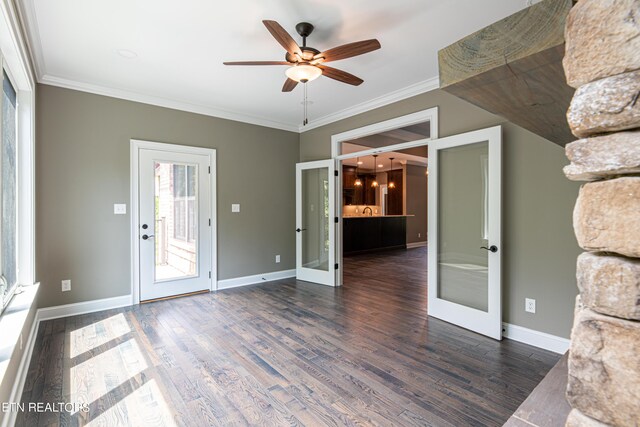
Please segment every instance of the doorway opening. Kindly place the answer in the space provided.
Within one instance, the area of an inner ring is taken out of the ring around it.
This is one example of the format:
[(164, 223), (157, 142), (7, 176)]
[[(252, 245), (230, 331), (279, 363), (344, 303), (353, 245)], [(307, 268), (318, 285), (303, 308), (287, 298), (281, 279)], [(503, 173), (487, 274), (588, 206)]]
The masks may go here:
[[(437, 107), (339, 134), (332, 137), (332, 156), (335, 160), (338, 173), (336, 206), (340, 224), (336, 229), (336, 262), (344, 267), (336, 272), (336, 285), (360, 284), (363, 274), (372, 277), (384, 275), (409, 268), (418, 275), (411, 276), (426, 305), (427, 287), (427, 223), (428, 147), (429, 141), (438, 137), (438, 111)], [(384, 288), (386, 283), (379, 283)]]
[[(345, 279), (353, 280), (355, 292), (378, 292), (380, 303), (378, 309), (383, 310), (387, 298), (400, 298), (398, 291), (412, 298), (423, 296), (420, 305), (429, 315), (499, 340), (501, 339), (501, 221), (502, 129), (498, 126), (437, 139), (437, 109), (432, 109), (332, 136), (332, 159), (297, 164), (296, 188), (297, 230), (297, 279), (335, 286), (348, 284)], [(418, 172), (419, 182), (426, 186), (427, 220), (417, 222), (418, 227), (428, 225), (428, 246), (426, 262), (415, 264), (415, 269), (423, 273), (422, 279), (411, 278), (411, 259), (398, 257), (396, 265), (384, 266), (390, 259), (388, 251), (383, 258), (371, 258), (370, 252), (395, 249), (407, 254), (407, 219), (416, 215), (408, 212), (407, 187), (413, 166), (423, 167), (424, 162), (408, 156), (426, 157), (428, 169)], [(302, 273), (311, 273), (316, 261), (304, 263), (303, 251), (306, 235), (311, 237), (309, 226), (316, 230), (330, 230), (324, 236), (328, 263), (318, 261), (317, 266), (327, 266), (317, 280)], [(302, 171), (321, 168), (323, 176), (336, 177), (328, 180), (328, 192), (320, 185), (321, 180), (308, 180), (328, 197), (310, 199), (303, 197), (306, 188)], [(397, 139), (406, 137), (407, 127), (427, 121), (425, 138), (397, 143)], [(349, 255), (370, 254), (362, 260), (356, 274), (348, 277)], [(400, 157), (402, 166), (397, 173), (392, 161)], [(407, 286), (395, 289), (391, 285), (398, 282)], [(410, 289), (417, 282), (424, 285), (419, 289)], [(396, 193), (396, 202), (391, 190), (403, 189)], [(332, 254), (336, 264), (331, 270)], [(390, 168), (385, 171), (386, 159)], [(381, 142), (381, 137), (392, 142)], [(380, 280), (385, 274), (388, 280)]]
[[(426, 309), (427, 302), (428, 160), (428, 135), (422, 135), (422, 145), (390, 151), (382, 148), (375, 154), (340, 159), (338, 168), (342, 171), (342, 196), (338, 211), (342, 217), (341, 240), (336, 242), (342, 248), (342, 285), (346, 288), (379, 294), (382, 299), (384, 295), (406, 293), (410, 289), (412, 303)], [(343, 154), (358, 153), (359, 145), (347, 142), (342, 144)], [(374, 137), (381, 141), (381, 134)]]

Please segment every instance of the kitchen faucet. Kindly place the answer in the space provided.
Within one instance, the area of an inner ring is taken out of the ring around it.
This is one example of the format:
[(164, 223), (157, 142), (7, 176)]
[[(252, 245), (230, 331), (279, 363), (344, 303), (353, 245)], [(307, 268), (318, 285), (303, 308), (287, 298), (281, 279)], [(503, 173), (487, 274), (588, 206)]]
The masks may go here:
[(369, 216), (372, 216), (373, 212), (371, 208), (371, 207), (366, 206), (363, 210), (363, 215), (365, 215), (367, 210), (369, 210)]

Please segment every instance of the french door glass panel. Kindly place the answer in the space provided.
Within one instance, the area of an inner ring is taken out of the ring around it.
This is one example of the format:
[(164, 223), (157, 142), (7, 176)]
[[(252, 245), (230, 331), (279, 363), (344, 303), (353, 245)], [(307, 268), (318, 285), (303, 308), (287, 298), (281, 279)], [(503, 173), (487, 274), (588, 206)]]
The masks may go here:
[(485, 232), (487, 186), (486, 161), (488, 154), (488, 141), (438, 150), (438, 162), (439, 166), (438, 187), (438, 297), (442, 299), (486, 312), (488, 308), (488, 252), (480, 247), (487, 246)]
[(297, 279), (334, 286), (335, 282), (334, 252), (335, 226), (333, 219), (335, 215), (334, 208), (335, 181), (334, 174), (334, 160), (321, 161), (298, 164), (296, 170), (296, 267)]
[(496, 339), (501, 339), (501, 187), (501, 131), (500, 126), (431, 141), (429, 145), (429, 238), (428, 273), (429, 315), (433, 316)]
[(329, 205), (328, 194), (329, 178), (327, 168), (309, 169), (302, 171), (303, 194), (302, 227), (302, 267), (329, 272), (328, 258), (329, 254), (329, 237), (328, 233), (329, 227)]

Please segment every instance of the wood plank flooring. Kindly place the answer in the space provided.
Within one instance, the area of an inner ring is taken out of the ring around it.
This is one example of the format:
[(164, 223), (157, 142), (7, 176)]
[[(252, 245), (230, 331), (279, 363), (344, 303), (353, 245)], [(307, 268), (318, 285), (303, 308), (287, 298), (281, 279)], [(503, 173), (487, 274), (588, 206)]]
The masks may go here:
[(426, 316), (426, 247), (357, 256), (345, 259), (345, 287), (331, 288), (291, 279), (45, 322), (41, 323), (22, 398), (22, 402), (67, 402), (88, 404), (89, 412), (27, 412), (19, 414), (17, 426), (93, 425), (98, 426), (181, 425), (348, 426), (501, 426), (558, 360), (558, 355), (508, 340), (497, 342)]

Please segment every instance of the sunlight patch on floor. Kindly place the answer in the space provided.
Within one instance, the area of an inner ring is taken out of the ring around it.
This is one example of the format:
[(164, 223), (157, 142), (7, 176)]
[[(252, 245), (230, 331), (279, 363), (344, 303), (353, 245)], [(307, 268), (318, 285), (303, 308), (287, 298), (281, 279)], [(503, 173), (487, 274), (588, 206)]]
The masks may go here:
[(140, 387), (92, 420), (85, 425), (90, 426), (112, 426), (119, 425), (142, 426), (174, 426), (176, 425), (169, 409), (155, 380), (151, 379)]
[(110, 392), (129, 381), (148, 367), (144, 357), (135, 339), (129, 339), (108, 350), (98, 354), (79, 364), (70, 368), (70, 401), (90, 404)]
[(115, 315), (70, 332), (70, 357), (74, 358), (86, 352), (94, 349), (132, 331), (123, 313)]

